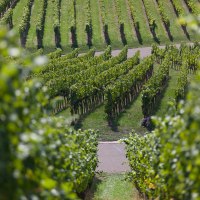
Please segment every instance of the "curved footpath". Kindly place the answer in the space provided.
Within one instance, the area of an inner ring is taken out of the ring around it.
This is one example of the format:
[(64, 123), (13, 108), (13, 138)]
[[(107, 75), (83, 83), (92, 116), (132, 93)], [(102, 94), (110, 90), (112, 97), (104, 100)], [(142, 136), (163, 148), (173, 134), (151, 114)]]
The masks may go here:
[[(129, 58), (133, 56), (139, 49), (141, 57), (142, 58), (143, 58), (150, 55), (151, 53), (151, 51), (152, 47), (142, 47), (140, 48), (136, 48), (128, 49), (128, 55), (127, 57)], [(112, 56), (117, 56), (120, 52), (122, 50), (112, 50)], [(96, 52), (95, 55), (97, 56), (103, 53), (103, 51), (99, 51), (101, 52)], [(180, 46), (180, 44), (171, 44), (174, 45), (179, 48)], [(194, 43), (187, 43), (188, 45), (192, 45)], [(158, 46), (161, 48), (165, 48), (165, 46)]]

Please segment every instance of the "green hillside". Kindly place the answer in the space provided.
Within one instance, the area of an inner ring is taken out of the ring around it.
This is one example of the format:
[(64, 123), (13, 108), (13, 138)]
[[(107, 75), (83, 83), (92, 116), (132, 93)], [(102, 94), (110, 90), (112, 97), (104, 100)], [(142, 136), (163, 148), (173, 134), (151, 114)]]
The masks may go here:
[[(178, 43), (183, 41), (190, 42), (198, 39), (198, 36), (189, 30), (187, 26), (181, 26), (178, 22), (178, 17), (186, 15), (190, 13), (199, 13), (198, 7), (183, 0), (134, 0), (44, 0), (20, 0), (11, 6), (13, 13), (11, 22), (6, 22), (12, 24), (13, 28), (19, 33), (22, 45), (31, 51), (36, 51), (37, 48), (43, 47), (46, 53), (52, 51), (57, 47), (61, 47), (65, 52), (69, 52), (71, 48), (78, 47), (83, 51), (85, 51), (92, 46), (98, 50), (102, 50), (109, 44), (114, 49), (121, 49), (124, 45), (128, 45), (129, 47), (148, 46), (153, 43), (164, 44), (173, 42)], [(8, 13), (7, 7), (2, 14), (2, 17)], [(200, 3), (195, 0), (194, 2)]]

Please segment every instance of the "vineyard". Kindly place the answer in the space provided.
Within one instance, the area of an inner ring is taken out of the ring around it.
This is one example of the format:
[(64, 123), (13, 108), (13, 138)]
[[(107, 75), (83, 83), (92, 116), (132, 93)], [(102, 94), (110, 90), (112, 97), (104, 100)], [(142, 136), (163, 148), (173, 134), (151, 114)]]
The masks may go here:
[[(48, 54), (50, 61), (48, 65), (44, 66), (40, 72), (36, 73), (31, 76), (41, 79), (43, 85), (47, 87), (50, 98), (50, 105), (53, 114), (62, 115), (69, 118), (72, 126), (79, 127), (79, 122), (100, 130), (102, 134), (111, 132), (113, 127), (117, 121), (123, 120), (126, 114), (126, 110), (131, 107), (135, 108), (134, 101), (140, 102), (140, 106), (137, 106), (137, 114), (134, 112), (130, 121), (136, 121), (137, 125), (133, 126), (124, 125), (128, 130), (124, 131), (123, 126), (119, 127), (122, 133), (129, 133), (133, 127), (141, 130), (141, 123), (143, 119), (147, 119), (153, 115), (162, 116), (167, 109), (167, 105), (168, 101), (175, 99), (177, 103), (182, 99), (184, 99), (188, 84), (195, 74), (198, 67), (199, 51), (199, 44), (195, 43), (193, 46), (181, 45), (179, 50), (176, 46), (166, 46), (163, 50), (153, 44), (151, 55), (143, 59), (140, 58), (140, 51), (136, 52), (132, 57), (127, 58), (127, 46), (125, 46), (117, 56), (112, 57), (110, 45), (100, 56), (95, 56), (95, 51), (93, 48), (83, 55), (79, 56), (77, 48), (69, 54), (62, 56), (59, 49), (52, 53)], [(92, 119), (89, 125), (87, 119), (91, 119), (93, 115), (100, 115), (107, 130), (103, 129), (96, 118)], [(157, 110), (159, 104), (163, 104), (160, 113)], [(163, 100), (163, 93), (166, 93), (167, 100)], [(168, 95), (168, 90), (171, 90)], [(139, 114), (138, 118), (135, 116)], [(90, 125), (93, 123), (95, 126)]]
[[(200, 64), (200, 44), (199, 40), (200, 26), (200, 0), (38, 0), (0, 0), (0, 7), (0, 193), (0, 200), (37, 200), (42, 199), (55, 200), (76, 200), (80, 199), (89, 200), (105, 199), (110, 200), (124, 199), (131, 200), (157, 199), (164, 200), (200, 200)], [(134, 49), (130, 47), (143, 47)]]
[(142, 45), (150, 45), (155, 42), (156, 44), (187, 41), (188, 42), (198, 40), (198, 36), (189, 29), (186, 24), (179, 25), (177, 21), (179, 17), (187, 15), (190, 13), (197, 16), (200, 11), (198, 6), (199, 0), (121, 0), (59, 0), (2, 0), (0, 6), (0, 23), (5, 24), (11, 29), (15, 29), (22, 47), (25, 47), (32, 52), (42, 48), (46, 52), (51, 52), (60, 47), (64, 52), (68, 52), (75, 48), (79, 47), (81, 51), (85, 51), (92, 47), (101, 50), (105, 49), (107, 45), (112, 45), (112, 48), (121, 48), (126, 45), (130, 47), (136, 47)]
[[(49, 62), (45, 65), (45, 58), (39, 57), (35, 58), (36, 54), (25, 56), (23, 51), (17, 50), (12, 34), (8, 34), (2, 30), (1, 37), (6, 45), (1, 48), (1, 76), (2, 94), (7, 94), (1, 96), (1, 140), (0, 150), (1, 160), (0, 197), (8, 199), (31, 197), (54, 199), (72, 199), (81, 198), (93, 179), (98, 162), (97, 153), (98, 137), (102, 138), (103, 131), (87, 130), (76, 130), (76, 120), (70, 121), (62, 112), (69, 111), (71, 115), (83, 120), (91, 113), (96, 112), (99, 106), (103, 108), (106, 122), (108, 126), (112, 126), (114, 120), (130, 106), (137, 98), (140, 102), (141, 122), (144, 118), (142, 125), (148, 129), (152, 129), (150, 117), (155, 114), (156, 107), (161, 102), (166, 89), (176, 71), (175, 88), (172, 93), (174, 109), (172, 113), (179, 112), (180, 101), (185, 99), (190, 82), (198, 71), (198, 62), (200, 55), (199, 42), (189, 46), (183, 44), (178, 48), (174, 46), (167, 46), (163, 49), (153, 44), (151, 56), (140, 59), (140, 52), (136, 52), (132, 57), (127, 58), (128, 47), (126, 45), (117, 56), (113, 57), (109, 45), (101, 55), (95, 57), (95, 50), (91, 49), (83, 55), (79, 55), (78, 49), (73, 50), (70, 54), (62, 55), (62, 50), (58, 49), (47, 55)], [(156, 197), (160, 194), (165, 199), (173, 196), (190, 198), (192, 194), (178, 188), (176, 192), (172, 189), (175, 185), (171, 184), (166, 186), (163, 182), (171, 172), (169, 167), (163, 158), (168, 155), (169, 162), (175, 162), (176, 156), (179, 146), (173, 150), (174, 154), (169, 156), (168, 149), (162, 144), (166, 143), (173, 149), (176, 145), (171, 146), (170, 136), (166, 133), (168, 129), (178, 143), (180, 139), (170, 127), (177, 126), (176, 117), (169, 123), (169, 115), (164, 122), (157, 120), (157, 128), (152, 133), (142, 137), (136, 135), (123, 140), (127, 145), (127, 156), (130, 162), (131, 172), (128, 177), (134, 182), (138, 190), (149, 197)], [(180, 177), (171, 177), (173, 183), (181, 182), (182, 176), (186, 177), (184, 169), (179, 169), (180, 162), (176, 170), (183, 170)], [(192, 171), (191, 182), (196, 176), (199, 161), (196, 153), (194, 153), (196, 171)], [(189, 111), (186, 106), (186, 112), (194, 112), (194, 118), (189, 119), (188, 123), (196, 120), (195, 110)], [(186, 135), (191, 127), (182, 127)], [(159, 163), (168, 171), (164, 172), (158, 167)], [(192, 137), (188, 152), (192, 144), (197, 145)], [(192, 168), (190, 163), (186, 165), (188, 170)], [(188, 120), (189, 115), (184, 114), (184, 119)], [(43, 51), (38, 51), (36, 55), (40, 55)], [(180, 127), (184, 121), (178, 121)], [(157, 178), (159, 172), (163, 178)], [(189, 187), (187, 181), (183, 187)], [(189, 98), (186, 103), (191, 106)], [(180, 116), (184, 113), (180, 108)], [(93, 124), (97, 127), (94, 117)], [(198, 89), (194, 95), (198, 94), (199, 88)], [(181, 159), (186, 162), (185, 157)], [(59, 117), (59, 112), (63, 117)], [(196, 183), (195, 187), (200, 186)], [(136, 143), (137, 147), (133, 148)]]

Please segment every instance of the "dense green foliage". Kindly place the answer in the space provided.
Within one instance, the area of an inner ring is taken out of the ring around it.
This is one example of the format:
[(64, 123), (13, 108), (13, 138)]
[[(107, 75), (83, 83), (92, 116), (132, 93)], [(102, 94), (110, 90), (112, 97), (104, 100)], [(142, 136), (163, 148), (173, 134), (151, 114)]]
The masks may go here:
[(177, 87), (175, 93), (175, 99), (177, 103), (181, 100), (185, 98), (186, 94), (186, 91), (188, 83), (187, 74), (188, 76), (187, 68), (186, 66), (182, 66), (182, 70), (178, 79), (177, 83)]
[(168, 56), (159, 67), (159, 71), (152, 76), (151, 78), (145, 85), (142, 92), (142, 108), (144, 117), (150, 116), (151, 115), (156, 103), (157, 103), (157, 99), (162, 93), (162, 92), (166, 86), (167, 82), (169, 78), (169, 68), (170, 62), (169, 64)]
[(137, 97), (139, 92), (141, 91), (144, 83), (151, 77), (153, 70), (153, 60), (151, 56), (147, 58), (146, 58), (139, 64), (132, 69), (130, 69), (128, 73), (123, 75), (120, 77), (113, 83), (107, 86), (105, 92), (105, 111), (109, 120), (115, 117), (123, 111), (133, 100), (133, 99)]
[[(77, 199), (77, 194), (84, 192), (94, 175), (95, 169), (97, 165), (97, 132), (92, 130), (80, 131), (82, 130), (75, 131), (66, 126), (66, 121), (62, 118), (48, 117), (46, 108), (48, 101), (47, 88), (43, 87), (39, 81), (35, 79), (25, 80), (30, 73), (38, 71), (38, 64), (43, 64), (45, 60), (41, 57), (34, 58), (34, 62), (30, 61), (21, 50), (16, 47), (15, 39), (12, 32), (7, 33), (5, 30), (1, 30), (0, 35), (0, 88), (0, 158), (0, 199), (49, 199)], [(11, 60), (24, 57), (23, 62), (27, 64), (24, 66), (18, 62), (14, 62)], [(9, 55), (14, 58), (12, 59), (8, 59)]]
[(130, 177), (136, 184), (140, 191), (145, 193), (150, 197), (154, 198), (159, 196), (162, 199), (168, 199), (172, 198), (177, 199), (192, 199), (197, 200), (200, 196), (200, 185), (199, 175), (200, 171), (199, 148), (199, 132), (200, 128), (199, 107), (200, 100), (199, 91), (200, 76), (198, 76), (197, 81), (192, 84), (184, 106), (179, 105), (179, 111), (170, 113), (164, 118), (155, 120), (157, 128), (153, 132), (142, 137), (136, 134), (125, 140), (127, 147), (127, 154), (132, 170)]
[(150, 0), (142, 0), (145, 8), (145, 10), (147, 17), (149, 25), (151, 31), (155, 31), (156, 25), (157, 27), (156, 23), (156, 19), (153, 17), (151, 9), (149, 6), (150, 6)]
[(1, 19), (0, 22), (1, 25), (8, 25), (10, 29), (13, 27), (12, 18), (13, 13), (13, 9), (11, 8), (10, 7)]
[[(200, 158), (199, 156), (200, 148), (199, 144), (200, 140), (199, 133), (200, 135), (200, 118), (199, 112), (200, 98), (199, 91), (200, 77), (199, 70), (197, 75), (192, 81), (189, 87), (189, 91), (185, 102), (179, 99), (185, 99), (185, 95), (188, 81), (187, 77), (190, 70), (190, 74), (195, 69), (197, 69), (200, 51), (197, 43), (193, 47), (181, 46), (180, 50), (175, 50), (174, 46), (169, 48), (171, 53), (165, 57), (162, 66), (168, 58), (168, 67), (172, 67), (177, 70), (181, 70), (178, 80), (177, 87), (175, 91), (175, 95), (176, 103), (170, 102), (167, 114), (160, 118), (153, 118), (155, 129), (150, 133), (148, 133), (141, 137), (140, 135), (133, 132), (129, 138), (122, 140), (126, 143), (127, 155), (130, 164), (131, 170), (128, 177), (133, 181), (140, 192), (145, 193), (148, 198), (157, 198), (166, 200), (171, 199), (187, 199), (196, 200), (200, 199), (200, 181), (199, 177), (200, 169)], [(153, 82), (154, 77), (152, 77), (143, 92), (152, 88), (156, 89), (160, 79), (158, 76)], [(154, 46), (154, 55), (160, 58), (160, 57), (165, 50), (161, 50), (161, 54)], [(149, 91), (149, 95), (154, 95), (153, 91)], [(178, 64), (178, 68), (174, 66)], [(163, 70), (159, 70), (158, 74)], [(150, 101), (146, 101), (146, 104)]]

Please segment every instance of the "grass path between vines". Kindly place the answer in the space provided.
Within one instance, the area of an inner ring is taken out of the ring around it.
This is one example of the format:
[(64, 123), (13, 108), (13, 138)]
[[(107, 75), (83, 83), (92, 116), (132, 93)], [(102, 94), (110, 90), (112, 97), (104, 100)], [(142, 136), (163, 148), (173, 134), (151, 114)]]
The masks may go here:
[(102, 173), (97, 175), (96, 175), (89, 190), (87, 191), (86, 195), (85, 200), (142, 200), (143, 198), (141, 197), (136, 189), (132, 183), (127, 180), (125, 180), (125, 174), (110, 174)]

